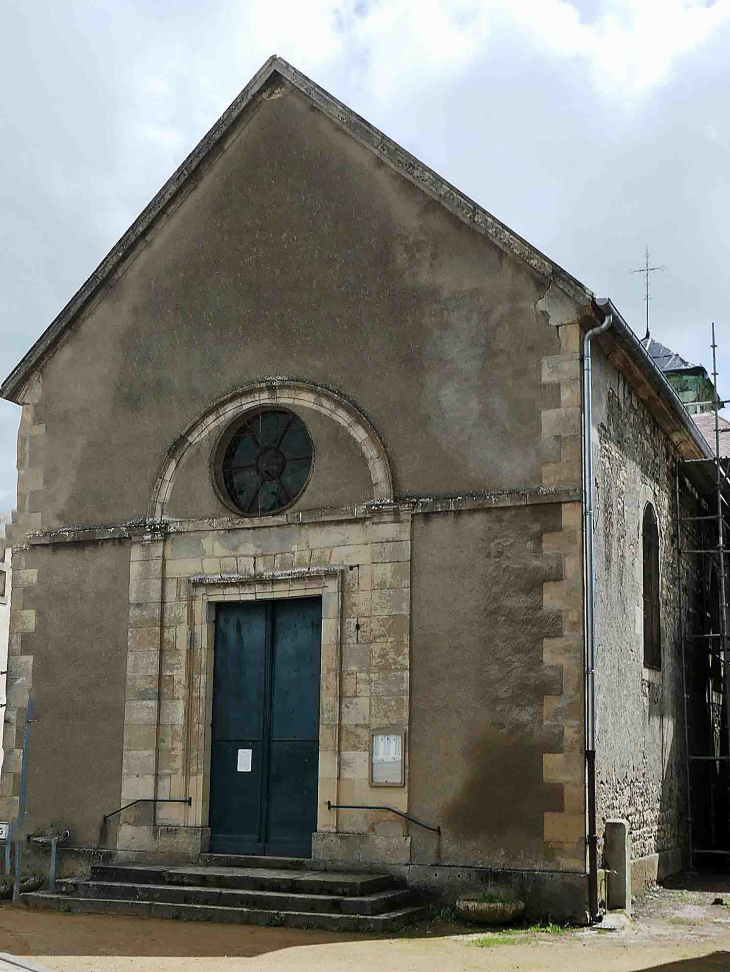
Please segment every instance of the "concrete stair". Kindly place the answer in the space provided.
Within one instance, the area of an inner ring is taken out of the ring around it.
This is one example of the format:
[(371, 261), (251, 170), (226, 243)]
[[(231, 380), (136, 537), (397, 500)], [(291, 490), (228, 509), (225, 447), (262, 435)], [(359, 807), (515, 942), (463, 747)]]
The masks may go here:
[(55, 892), (41, 891), (21, 895), (21, 899), (28, 907), (66, 912), (136, 915), (194, 920), (324, 929), (336, 931), (392, 932), (424, 916), (426, 908), (413, 903), (411, 891), (398, 888), (388, 875), (326, 871), (312, 861), (290, 858), (237, 857), (204, 854), (203, 864), (179, 866), (132, 864), (92, 865), (90, 878), (58, 880)]

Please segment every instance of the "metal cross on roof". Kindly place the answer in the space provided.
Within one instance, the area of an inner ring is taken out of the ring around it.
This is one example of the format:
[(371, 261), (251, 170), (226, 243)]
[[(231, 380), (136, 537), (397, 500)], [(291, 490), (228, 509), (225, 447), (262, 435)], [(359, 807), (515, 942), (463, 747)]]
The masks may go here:
[(649, 325), (649, 303), (650, 299), (649, 292), (650, 288), (649, 281), (651, 272), (663, 270), (664, 266), (649, 267), (649, 251), (647, 245), (645, 251), (645, 263), (644, 267), (633, 270), (630, 273), (641, 273), (645, 275), (645, 289), (646, 315), (646, 333), (643, 340), (648, 340), (650, 336)]

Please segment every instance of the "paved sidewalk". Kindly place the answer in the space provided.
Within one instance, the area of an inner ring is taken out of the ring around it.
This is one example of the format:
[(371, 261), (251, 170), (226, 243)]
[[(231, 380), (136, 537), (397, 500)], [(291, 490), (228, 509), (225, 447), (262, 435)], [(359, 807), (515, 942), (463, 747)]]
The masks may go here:
[(6, 952), (0, 952), (0, 972), (18, 972), (18, 970), (25, 970), (25, 972), (52, 972), (47, 966), (43, 966), (18, 956), (14, 956)]

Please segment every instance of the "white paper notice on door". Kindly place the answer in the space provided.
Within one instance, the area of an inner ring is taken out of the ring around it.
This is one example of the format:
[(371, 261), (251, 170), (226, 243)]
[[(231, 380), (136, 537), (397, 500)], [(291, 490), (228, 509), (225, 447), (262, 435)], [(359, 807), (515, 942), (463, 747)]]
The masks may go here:
[(251, 772), (252, 768), (252, 749), (238, 749), (237, 754), (237, 772)]

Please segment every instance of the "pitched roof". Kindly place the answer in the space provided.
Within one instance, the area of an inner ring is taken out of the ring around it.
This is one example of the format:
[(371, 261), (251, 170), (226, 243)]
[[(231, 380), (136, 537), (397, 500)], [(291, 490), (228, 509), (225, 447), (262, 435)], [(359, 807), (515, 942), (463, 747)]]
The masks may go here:
[(555, 285), (581, 305), (589, 304), (593, 295), (586, 287), (530, 244), (404, 149), (279, 57), (271, 56), (162, 188), (69, 302), (25, 355), (0, 387), (0, 397), (16, 401), (33, 370), (42, 365), (46, 357), (76, 318), (124, 268), (127, 260), (138, 241), (143, 240), (158, 217), (163, 217), (175, 198), (183, 193), (188, 182), (194, 182), (217, 156), (216, 147), (225, 148), (228, 134), (249, 108), (255, 108), (265, 96), (267, 87), (283, 79), (301, 92), (323, 112), (387, 163), (476, 230), (483, 233), (504, 251), (520, 259), (545, 280)]
[(687, 361), (661, 343), (651, 338), (642, 340), (642, 344), (659, 369), (663, 372), (672, 372), (676, 371), (696, 369), (702, 367)]
[[(716, 437), (715, 434), (715, 417), (714, 412), (706, 412), (693, 415), (693, 419), (709, 446), (714, 456), (715, 452)], [(718, 422), (720, 430), (720, 458), (730, 458), (730, 422), (721, 416), (718, 416)]]

